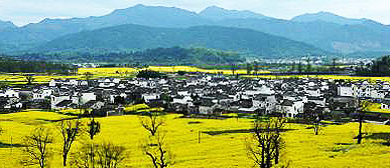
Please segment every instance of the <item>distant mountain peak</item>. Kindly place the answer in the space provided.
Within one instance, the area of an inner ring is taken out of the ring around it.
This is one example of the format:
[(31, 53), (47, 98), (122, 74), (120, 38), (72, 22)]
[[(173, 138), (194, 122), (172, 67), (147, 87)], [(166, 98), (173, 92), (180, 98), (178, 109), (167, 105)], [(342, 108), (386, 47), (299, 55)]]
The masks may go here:
[(205, 10), (224, 10), (225, 12), (226, 8), (225, 10), (224, 8), (213, 5), (214, 6), (209, 6), (204, 9)]
[(230, 10), (226, 9), (216, 6), (209, 6), (199, 13), (200, 16), (210, 19), (215, 20), (234, 19), (238, 19), (255, 18), (260, 19), (269, 18), (261, 14), (256, 13), (251, 11), (245, 10), (240, 11), (238, 10)]
[(18, 26), (14, 25), (11, 21), (4, 21), (0, 20), (0, 30), (1, 30), (9, 28), (15, 28)]
[(320, 11), (321, 12), (313, 13), (309, 13), (297, 16), (292, 19), (291, 20), (291, 21), (300, 22), (307, 22), (322, 21), (339, 24), (345, 25), (362, 24), (366, 21), (368, 20), (366, 19), (355, 19), (343, 17), (336, 14), (330, 12)]

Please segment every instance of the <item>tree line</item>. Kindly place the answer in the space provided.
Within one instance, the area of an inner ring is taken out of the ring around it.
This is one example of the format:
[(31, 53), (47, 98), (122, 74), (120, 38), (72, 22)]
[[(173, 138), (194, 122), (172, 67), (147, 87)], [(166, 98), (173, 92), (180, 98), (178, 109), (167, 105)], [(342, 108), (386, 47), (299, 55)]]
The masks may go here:
[(75, 68), (68, 64), (55, 63), (42, 61), (34, 61), (20, 60), (8, 58), (5, 56), (0, 56), (0, 72), (13, 73), (68, 73), (74, 70), (75, 70)]
[(157, 65), (180, 65), (203, 64), (215, 64), (235, 62), (241, 62), (245, 61), (241, 54), (235, 52), (231, 52), (205, 48), (184, 48), (180, 47), (160, 48), (141, 50), (115, 51), (116, 50), (100, 51), (83, 51), (61, 52), (54, 52), (47, 53), (43, 52), (31, 53), (24, 53), (16, 55), (15, 57), (22, 59), (40, 61), (44, 61), (48, 60), (56, 62), (81, 63), (87, 62), (110, 63), (128, 64), (134, 66), (142, 64)]
[(358, 65), (356, 73), (357, 75), (372, 76), (389, 76), (390, 74), (390, 55), (386, 55), (388, 56), (383, 56), (374, 60), (370, 63), (366, 63), (362, 62)]

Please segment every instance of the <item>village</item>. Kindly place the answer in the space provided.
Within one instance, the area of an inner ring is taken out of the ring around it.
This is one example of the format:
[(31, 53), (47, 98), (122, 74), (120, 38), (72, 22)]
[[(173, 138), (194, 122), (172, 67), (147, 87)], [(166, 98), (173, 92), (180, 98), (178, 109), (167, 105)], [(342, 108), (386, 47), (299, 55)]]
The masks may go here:
[[(124, 109), (125, 105), (145, 103), (151, 107), (162, 107), (165, 112), (186, 114), (217, 115), (228, 113), (272, 115), (280, 115), (291, 118), (317, 115), (324, 119), (331, 119), (349, 117), (356, 117), (359, 107), (359, 101), (363, 100), (380, 105), (381, 110), (390, 109), (390, 86), (389, 82), (378, 81), (371, 83), (367, 81), (351, 82), (341, 80), (306, 78), (272, 79), (239, 79), (218, 75), (208, 75), (203, 74), (190, 76), (185, 80), (172, 77), (159, 79), (129, 78), (131, 79), (108, 78), (89, 80), (66, 79), (50, 81), (48, 84), (22, 88), (12, 87), (6, 88), (0, 91), (0, 109), (4, 112), (19, 111), (23, 109), (47, 109), (51, 110), (70, 109), (90, 109), (103, 116), (108, 115), (120, 115), (125, 113)], [(368, 117), (373, 120), (384, 122), (388, 119), (381, 114), (373, 112)]]

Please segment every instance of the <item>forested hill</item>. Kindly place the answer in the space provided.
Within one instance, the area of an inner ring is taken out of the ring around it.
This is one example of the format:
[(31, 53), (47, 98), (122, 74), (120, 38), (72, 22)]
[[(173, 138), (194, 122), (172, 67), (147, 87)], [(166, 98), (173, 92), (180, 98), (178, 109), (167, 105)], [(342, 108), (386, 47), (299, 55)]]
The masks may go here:
[(90, 31), (85, 31), (74, 34), (66, 35), (51, 41), (38, 48), (38, 51), (53, 51), (64, 50), (87, 49), (103, 49), (107, 50), (130, 49), (146, 49), (162, 47), (167, 48), (175, 46), (186, 47), (196, 47), (211, 48), (221, 50), (231, 50), (241, 52), (247, 52), (262, 56), (294, 56), (311, 54), (312, 55), (320, 55), (327, 52), (307, 44), (249, 29), (223, 27), (215, 26), (199, 26), (187, 28), (160, 28), (128, 24), (113, 27)]
[(202, 48), (187, 48), (173, 47), (171, 48), (162, 48), (148, 49), (141, 51), (108, 51), (98, 50), (62, 52), (38, 53), (26, 53), (18, 55), (17, 58), (23, 60), (45, 61), (49, 61), (73, 63), (79, 62), (80, 63), (88, 62), (93, 63), (111, 63), (116, 64), (139, 65), (143, 64), (150, 65), (174, 65), (207, 64), (227, 64), (245, 62), (246, 58), (241, 54), (236, 52)]

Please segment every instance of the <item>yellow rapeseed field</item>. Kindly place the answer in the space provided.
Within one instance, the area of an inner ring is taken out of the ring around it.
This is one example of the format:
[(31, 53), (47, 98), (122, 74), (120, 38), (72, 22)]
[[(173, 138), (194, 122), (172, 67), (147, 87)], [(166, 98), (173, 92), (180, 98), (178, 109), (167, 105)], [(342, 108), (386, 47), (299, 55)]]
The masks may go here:
[(336, 79), (334, 80), (341, 79), (353, 81), (358, 81), (367, 80), (371, 82), (382, 81), (390, 81), (390, 77), (369, 77), (357, 76), (339, 75), (269, 75), (265, 74), (267, 75), (244, 75), (241, 77), (252, 78), (267, 78), (271, 79), (294, 78), (310, 78), (329, 79)]
[[(94, 74), (133, 74), (141, 70), (149, 70), (168, 73), (172, 73), (180, 71), (190, 72), (194, 72), (207, 73), (216, 74), (221, 73), (231, 75), (233, 72), (230, 70), (209, 69), (204, 69), (196, 67), (190, 66), (150, 66), (147, 68), (142, 68), (138, 69), (134, 68), (79, 68), (78, 70), (78, 74), (84, 74), (87, 72)], [(247, 71), (243, 69), (239, 69), (235, 71), (235, 74), (245, 74), (248, 72)], [(269, 73), (269, 71), (259, 71), (259, 73)]]
[[(198, 140), (199, 132), (245, 129), (250, 128), (252, 124), (250, 119), (238, 119), (234, 118), (222, 120), (214, 119), (191, 119), (181, 118), (176, 114), (165, 115), (165, 123), (161, 130), (166, 134), (165, 143), (174, 156), (174, 164), (170, 167), (190, 168), (213, 167), (217, 168), (240, 167), (252, 167), (253, 163), (247, 156), (245, 146), (245, 140), (249, 137), (249, 133), (232, 133), (212, 136), (204, 133), (200, 133), (200, 144)], [(357, 135), (358, 123), (350, 123), (342, 125), (332, 125), (321, 128), (319, 136), (314, 135), (313, 129), (306, 129), (308, 125), (287, 124), (285, 128), (295, 129), (282, 134), (286, 145), (282, 158), (283, 163), (290, 163), (291, 168), (322, 167), (336, 168), (353, 167), (390, 167), (390, 147), (380, 145), (379, 141), (364, 139), (362, 145), (357, 145), (353, 137)], [(127, 116), (114, 116), (96, 119), (101, 123), (101, 131), (93, 141), (99, 142), (108, 141), (127, 147), (126, 158), (122, 167), (151, 167), (151, 161), (142, 153), (141, 146), (148, 134), (141, 126), (139, 116), (129, 115)], [(0, 138), (1, 144), (23, 144), (22, 137), (29, 134), (32, 129), (39, 126), (45, 126), (51, 128), (55, 137), (54, 141), (50, 146), (56, 156), (50, 158), (51, 167), (61, 167), (61, 140), (58, 128), (59, 122), (53, 121), (63, 118), (69, 118), (69, 116), (48, 112), (29, 111), (17, 113), (0, 115), (0, 125), (4, 131)], [(10, 148), (3, 145), (0, 145), (0, 167), (10, 168), (21, 167), (19, 163), (22, 155), (21, 147)], [(390, 126), (364, 123), (363, 132), (371, 133), (382, 132), (390, 132)], [(74, 144), (70, 152), (76, 152), (83, 142), (88, 141), (88, 136), (84, 133)], [(83, 122), (90, 121), (84, 117)]]

